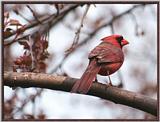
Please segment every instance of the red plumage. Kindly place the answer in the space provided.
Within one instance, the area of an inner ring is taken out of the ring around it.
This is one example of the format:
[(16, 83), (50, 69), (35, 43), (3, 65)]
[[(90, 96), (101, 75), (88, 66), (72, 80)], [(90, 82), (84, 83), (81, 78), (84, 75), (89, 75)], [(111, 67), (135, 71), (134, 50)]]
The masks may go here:
[(97, 74), (104, 75), (102, 76), (107, 76), (114, 73), (115, 72), (120, 68), (123, 63), (124, 59), (124, 56), (122, 51), (122, 47), (127, 44), (128, 44), (128, 40), (127, 42), (121, 35), (112, 35), (102, 39), (103, 42), (102, 42), (92, 50), (88, 57), (90, 61), (88, 66), (86, 70), (83, 74), (80, 80), (77, 81), (72, 88), (71, 92), (75, 92), (82, 93), (86, 94), (89, 90), (92, 84), (92, 83), (95, 79)]

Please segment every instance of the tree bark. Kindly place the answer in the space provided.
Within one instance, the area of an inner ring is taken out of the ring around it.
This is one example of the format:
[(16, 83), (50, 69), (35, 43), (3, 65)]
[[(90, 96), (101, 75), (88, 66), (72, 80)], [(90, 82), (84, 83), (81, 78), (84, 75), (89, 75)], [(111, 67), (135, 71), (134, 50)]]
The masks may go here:
[[(59, 90), (63, 91), (70, 92), (71, 89), (73, 85), (78, 79), (61, 76), (55, 75), (46, 74), (36, 73), (27, 72), (23, 73), (11, 72), (4, 72), (3, 77), (3, 84), (4, 86), (15, 87), (20, 87), (24, 88), (35, 87), (45, 88), (55, 90)], [(150, 98), (147, 96), (132, 92), (115, 87), (104, 84), (98, 83), (93, 83), (91, 88), (87, 94), (90, 95), (99, 97), (104, 99), (109, 100), (117, 104), (121, 104), (135, 108), (151, 114), (157, 116), (157, 109), (158, 105), (157, 100)]]

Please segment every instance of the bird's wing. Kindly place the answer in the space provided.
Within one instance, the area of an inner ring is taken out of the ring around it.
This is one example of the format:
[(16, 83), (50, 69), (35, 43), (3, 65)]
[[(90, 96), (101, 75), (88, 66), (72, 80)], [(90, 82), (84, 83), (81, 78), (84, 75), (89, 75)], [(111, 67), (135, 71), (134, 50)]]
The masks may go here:
[(88, 58), (90, 59), (95, 58), (97, 59), (98, 63), (110, 63), (123, 62), (124, 58), (124, 56), (121, 48), (116, 47), (113, 45), (109, 43), (102, 42), (102, 43), (92, 50), (91, 53), (90, 53)]

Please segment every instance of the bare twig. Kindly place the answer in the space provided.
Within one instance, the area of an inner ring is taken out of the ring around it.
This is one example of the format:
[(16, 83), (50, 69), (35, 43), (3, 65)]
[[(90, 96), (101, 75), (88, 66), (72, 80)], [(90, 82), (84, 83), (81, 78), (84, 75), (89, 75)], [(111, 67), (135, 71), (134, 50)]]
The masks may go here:
[(26, 5), (29, 10), (31, 11), (33, 16), (34, 16), (35, 20), (38, 20), (36, 21), (40, 23), (38, 24), (42, 24), (38, 17), (37, 16), (34, 10), (28, 5)]
[[(62, 10), (62, 11), (57, 17), (56, 14), (53, 14), (49, 16), (44, 16), (40, 18), (39, 19), (40, 22), (43, 23), (47, 23), (45, 24), (51, 23), (52, 26), (56, 25), (59, 20), (63, 19), (67, 13), (68, 13), (72, 10), (73, 10), (79, 6), (80, 5), (73, 5), (66, 7), (66, 9)], [(24, 30), (25, 31), (38, 25), (39, 25), (39, 21), (38, 23), (37, 20), (35, 20), (31, 23), (33, 24), (29, 24), (27, 25), (23, 28)], [(16, 34), (18, 32), (15, 31), (13, 32), (11, 32), (13, 33), (9, 35), (4, 38), (5, 39), (6, 39)]]
[[(71, 26), (72, 23), (68, 23), (64, 21), (63, 22), (62, 21), (63, 25), (72, 31), (76, 31), (76, 28)], [(81, 30), (81, 33), (87, 35), (89, 34), (89, 32), (85, 30)]]
[(39, 89), (41, 90), (37, 90), (37, 92), (33, 95), (29, 96), (26, 100), (25, 98), (25, 102), (24, 100), (21, 106), (16, 108), (16, 109), (12, 114), (12, 116), (19, 112), (20, 111), (22, 111), (27, 104), (31, 101), (35, 101), (35, 99), (39, 96), (40, 96), (43, 91), (43, 89)]
[(24, 40), (22, 39), (26, 39), (30, 36), (29, 35), (25, 35), (23, 36), (16, 39), (15, 38), (13, 42), (13, 40), (5, 41), (4, 42), (4, 46), (8, 46), (15, 42), (20, 41)]
[(88, 37), (85, 38), (82, 42), (77, 45), (77, 47), (79, 47), (85, 44), (95, 36), (97, 32), (98, 32), (103, 28), (109, 26), (116, 20), (124, 16), (125, 15), (129, 14), (130, 12), (139, 7), (145, 6), (143, 5), (136, 5), (132, 7), (126, 11), (114, 17), (108, 22), (103, 24), (97, 28), (92, 32), (90, 33)]
[[(157, 100), (153, 99), (143, 95), (125, 90), (123, 90), (119, 88), (108, 85), (105, 84), (105, 85), (96, 82), (92, 84), (91, 88), (87, 94), (90, 95), (95, 96), (108, 100), (112, 101), (117, 104), (121, 104), (125, 105), (144, 111), (156, 116), (157, 116)], [(4, 72), (4, 80), (3, 82), (5, 86), (16, 87), (20, 87), (24, 88), (35, 87), (45, 88), (55, 90), (67, 91), (68, 92), (70, 91), (73, 85), (78, 79), (61, 76), (57, 76), (53, 75), (36, 73), (27, 72), (23, 73), (11, 72)]]
[(75, 38), (74, 36), (73, 44), (71, 46), (66, 52), (69, 53), (71, 52), (74, 47), (75, 49), (75, 47), (78, 43), (81, 31), (81, 29), (83, 26), (83, 24), (85, 17), (86, 16), (89, 9), (90, 5), (87, 5), (87, 7), (82, 17), (79, 28), (77, 30), (75, 33)]
[(21, 12), (17, 10), (19, 9), (15, 7), (13, 10), (13, 12), (14, 12), (25, 20), (29, 23), (33, 23), (28, 19), (24, 16), (24, 15), (20, 13)]

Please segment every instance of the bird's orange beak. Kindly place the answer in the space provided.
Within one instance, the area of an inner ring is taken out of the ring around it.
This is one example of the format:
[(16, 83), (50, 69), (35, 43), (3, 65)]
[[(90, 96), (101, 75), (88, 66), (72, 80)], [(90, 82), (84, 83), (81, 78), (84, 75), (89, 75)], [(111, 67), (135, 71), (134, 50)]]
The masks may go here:
[(122, 47), (123, 46), (128, 44), (130, 43), (126, 40), (124, 38), (121, 42)]

